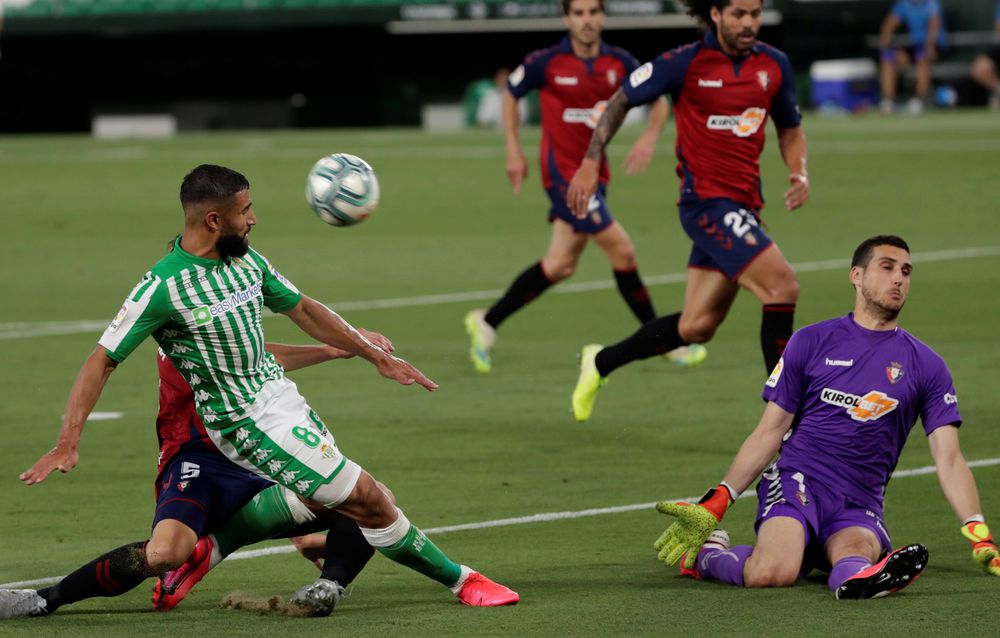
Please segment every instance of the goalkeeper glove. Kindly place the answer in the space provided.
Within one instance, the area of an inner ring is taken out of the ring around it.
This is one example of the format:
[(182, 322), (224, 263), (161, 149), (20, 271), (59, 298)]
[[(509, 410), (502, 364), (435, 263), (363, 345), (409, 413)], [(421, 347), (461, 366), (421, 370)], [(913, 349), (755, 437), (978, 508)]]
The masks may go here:
[(656, 505), (656, 510), (679, 519), (665, 530), (654, 544), (658, 559), (672, 566), (685, 554), (684, 569), (694, 569), (698, 551), (721, 520), (729, 506), (735, 501), (728, 485), (722, 484), (711, 490), (696, 504), (681, 502), (661, 502)]
[(974, 521), (968, 523), (961, 528), (961, 532), (972, 544), (972, 558), (981, 565), (988, 574), (1000, 576), (1000, 551), (994, 542), (988, 527), (985, 522), (978, 522)]

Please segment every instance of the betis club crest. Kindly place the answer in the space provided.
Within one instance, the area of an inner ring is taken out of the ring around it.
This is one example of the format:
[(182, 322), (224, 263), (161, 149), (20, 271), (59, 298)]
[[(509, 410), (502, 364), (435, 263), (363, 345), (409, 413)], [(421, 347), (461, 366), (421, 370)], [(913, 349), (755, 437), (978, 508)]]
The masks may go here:
[(895, 362), (891, 362), (890, 366), (886, 367), (886, 373), (889, 381), (894, 385), (903, 375), (902, 364)]

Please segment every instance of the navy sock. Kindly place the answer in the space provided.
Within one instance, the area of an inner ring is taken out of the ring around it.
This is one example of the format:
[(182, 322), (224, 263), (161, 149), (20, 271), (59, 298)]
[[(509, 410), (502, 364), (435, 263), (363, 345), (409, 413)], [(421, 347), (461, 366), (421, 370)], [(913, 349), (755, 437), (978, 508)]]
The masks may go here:
[(47, 612), (51, 613), (61, 606), (94, 597), (111, 597), (123, 594), (133, 589), (148, 578), (157, 575), (147, 564), (145, 554), (145, 542), (141, 541), (121, 546), (84, 565), (65, 577), (55, 585), (39, 590), (38, 594), (47, 601)]
[(678, 329), (680, 313), (656, 318), (644, 324), (633, 335), (618, 343), (604, 348), (596, 355), (595, 364), (600, 375), (605, 378), (614, 370), (632, 361), (660, 355), (687, 344), (680, 336)]
[(484, 319), (491, 327), (496, 328), (506, 319), (515, 312), (532, 301), (553, 284), (546, 276), (540, 262), (533, 265), (521, 273), (514, 281), (505, 293), (487, 312)]
[(783, 304), (764, 304), (760, 333), (761, 347), (768, 376), (777, 364), (793, 332), (793, 327), (795, 304), (790, 302)]
[(647, 289), (640, 277), (637, 268), (626, 271), (615, 270), (614, 274), (619, 292), (641, 324), (645, 324), (655, 318), (655, 311)]

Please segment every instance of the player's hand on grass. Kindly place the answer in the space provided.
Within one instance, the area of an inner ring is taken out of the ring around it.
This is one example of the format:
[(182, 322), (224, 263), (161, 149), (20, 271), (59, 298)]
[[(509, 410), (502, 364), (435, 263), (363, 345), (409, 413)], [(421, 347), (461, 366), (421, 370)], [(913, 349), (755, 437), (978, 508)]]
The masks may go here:
[(989, 574), (1000, 577), (1000, 551), (994, 542), (988, 527), (985, 522), (971, 522), (961, 527), (961, 532), (972, 544), (972, 557)]
[(388, 355), (379, 359), (375, 364), (380, 374), (385, 377), (394, 380), (403, 385), (411, 385), (415, 383), (422, 386), (429, 391), (435, 391), (439, 386), (428, 378), (413, 365), (400, 358), (390, 355)]
[(520, 151), (516, 153), (508, 153), (506, 165), (506, 173), (509, 180), (513, 187), (513, 191), (515, 195), (520, 193), (523, 183), (527, 177), (528, 173), (528, 166), (525, 157)]
[(641, 137), (633, 146), (629, 153), (623, 161), (623, 167), (627, 175), (635, 175), (645, 170), (650, 164), (654, 155), (655, 151), (656, 142), (655, 138), (650, 142)]
[(693, 569), (700, 549), (721, 520), (729, 506), (734, 502), (733, 495), (724, 483), (707, 492), (697, 505), (684, 502), (661, 502), (656, 505), (656, 510), (679, 519), (665, 530), (653, 545), (659, 559), (671, 566), (686, 554), (684, 569)]
[(326, 541), (326, 537), (321, 534), (309, 534), (301, 536), (291, 537), (290, 540), (295, 547), (304, 558), (312, 563), (318, 569), (322, 570), (323, 565), (322, 561), (325, 557)]
[(809, 198), (809, 184), (807, 175), (803, 173), (791, 173), (789, 177), (790, 188), (784, 194), (786, 209), (790, 211), (795, 210), (805, 204)]
[(661, 535), (654, 544), (654, 549), (657, 553), (657, 558), (669, 565), (673, 565), (686, 554), (684, 568), (693, 569), (699, 550), (720, 521), (703, 506), (684, 502), (659, 502), (655, 508), (662, 513), (676, 517), (678, 520), (670, 525)]
[(26, 485), (32, 485), (44, 481), (52, 472), (57, 470), (63, 473), (67, 473), (75, 467), (80, 459), (77, 450), (64, 450), (57, 446), (44, 455), (30, 468), (18, 476)]
[(597, 191), (600, 165), (596, 160), (585, 158), (571, 180), (567, 192), (567, 204), (575, 217), (582, 219), (586, 217), (591, 199)]

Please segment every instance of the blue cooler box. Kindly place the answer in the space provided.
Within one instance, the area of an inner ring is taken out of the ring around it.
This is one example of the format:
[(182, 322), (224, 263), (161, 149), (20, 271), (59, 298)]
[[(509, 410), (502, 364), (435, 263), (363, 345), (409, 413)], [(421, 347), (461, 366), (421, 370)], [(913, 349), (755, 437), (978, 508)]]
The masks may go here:
[(858, 111), (873, 107), (877, 104), (879, 97), (878, 70), (874, 60), (862, 58), (863, 59), (848, 59), (817, 61), (812, 64), (810, 69), (811, 89), (811, 102), (814, 107), (825, 108), (836, 107), (851, 111)]

